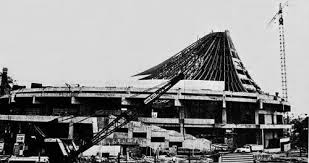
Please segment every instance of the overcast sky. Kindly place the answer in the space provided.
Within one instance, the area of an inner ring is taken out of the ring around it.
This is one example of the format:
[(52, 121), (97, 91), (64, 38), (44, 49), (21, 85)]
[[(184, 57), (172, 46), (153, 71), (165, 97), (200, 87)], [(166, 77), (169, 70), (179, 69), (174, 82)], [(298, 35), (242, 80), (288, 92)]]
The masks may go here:
[[(266, 28), (268, 22), (278, 10), (279, 1), (267, 0), (250, 1), (246, 0), (223, 1), (217, 0), (213, 1), (199, 0), (192, 1), (164, 0), (149, 1), (145, 0), (107, 1), (54, 0), (50, 1), (38, 0), (21, 1), (3, 0), (0, 3), (0, 53), (1, 57), (0, 66), (5, 66), (9, 68), (9, 74), (20, 83), (40, 82), (47, 84), (80, 83), (84, 85), (95, 85), (107, 80), (127, 80), (131, 76), (155, 65), (168, 58), (211, 31), (220, 31), (229, 30), (239, 55), (252, 77), (263, 90), (270, 93), (281, 92), (280, 63), (278, 29), (278, 23)], [(292, 111), (298, 113), (308, 113), (308, 83), (309, 59), (308, 55), (309, 19), (309, 0), (290, 0), (289, 6), (284, 9), (285, 15), (286, 43), (288, 78), (288, 88), (289, 100), (292, 105)]]

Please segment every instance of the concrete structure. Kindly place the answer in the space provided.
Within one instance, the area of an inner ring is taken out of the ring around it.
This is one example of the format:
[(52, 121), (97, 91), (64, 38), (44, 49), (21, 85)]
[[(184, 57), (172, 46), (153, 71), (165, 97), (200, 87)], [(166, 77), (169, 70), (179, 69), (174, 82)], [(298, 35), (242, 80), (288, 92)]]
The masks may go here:
[[(27, 133), (34, 134), (29, 126), (30, 122), (38, 125), (51, 137), (62, 137), (75, 138), (76, 142), (81, 144), (109, 122), (110, 116), (119, 114), (124, 105), (129, 109), (135, 109), (139, 115), (138, 121), (144, 124), (140, 126), (133, 126), (137, 123), (131, 123), (104, 140), (102, 144), (114, 144), (131, 145), (136, 144), (149, 146), (154, 148), (160, 145), (165, 147), (174, 145), (183, 146), (191, 143), (183, 139), (183, 135), (190, 134), (197, 138), (202, 138), (210, 140), (214, 143), (225, 143), (232, 147), (237, 147), (247, 144), (263, 144), (266, 149), (281, 148), (280, 139), (285, 137), (285, 130), (291, 129), (291, 125), (285, 123), (283, 117), (286, 112), (290, 111), (290, 105), (277, 95), (270, 95), (262, 91), (252, 79), (240, 60), (227, 31), (207, 35), (164, 62), (137, 75), (148, 75), (141, 80), (125, 84), (110, 84), (104, 87), (47, 87), (16, 90), (0, 98), (0, 126), (1, 138), (7, 142), (14, 143), (14, 136), (18, 133)], [(148, 89), (165, 80), (145, 80), (149, 79), (168, 79), (174, 76), (178, 71), (183, 71), (187, 78), (173, 87), (150, 106), (143, 105), (143, 99), (155, 91), (155, 89)], [(60, 123), (51, 125), (47, 122), (56, 118)], [(166, 129), (156, 133), (153, 126), (157, 126)], [(129, 139), (119, 141), (116, 139), (125, 137)], [(161, 142), (152, 142), (150, 137), (157, 137), (152, 140)], [(134, 135), (144, 137), (134, 139)], [(171, 135), (172, 129), (176, 132)], [(6, 147), (11, 148), (10, 143)], [(141, 132), (147, 134), (137, 134)]]
[(167, 130), (163, 128), (153, 125), (148, 125), (143, 123), (139, 121), (133, 121), (124, 127), (129, 130), (122, 130), (115, 132), (101, 142), (101, 144), (107, 145), (108, 144), (118, 144), (123, 145), (132, 146), (136, 145), (142, 147), (150, 147), (155, 150), (159, 149), (160, 150), (167, 149), (173, 145), (180, 146), (184, 148), (193, 149), (198, 149), (201, 151), (211, 151), (211, 141), (201, 138), (197, 138), (191, 135), (187, 134), (183, 134), (179, 132), (172, 130)]

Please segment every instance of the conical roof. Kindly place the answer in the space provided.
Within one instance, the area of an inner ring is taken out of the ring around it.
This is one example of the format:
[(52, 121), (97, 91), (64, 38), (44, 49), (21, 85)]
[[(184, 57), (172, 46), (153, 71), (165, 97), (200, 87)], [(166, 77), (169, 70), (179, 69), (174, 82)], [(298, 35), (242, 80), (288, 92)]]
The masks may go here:
[(148, 75), (140, 80), (153, 79), (169, 79), (176, 75), (181, 71), (185, 74), (185, 80), (201, 80), (224, 81), (226, 91), (241, 92), (260, 92), (260, 88), (253, 80), (245, 68), (238, 55), (228, 31), (223, 32), (214, 32), (207, 35), (201, 38), (195, 42), (165, 61), (151, 68), (134, 76), (144, 75)]

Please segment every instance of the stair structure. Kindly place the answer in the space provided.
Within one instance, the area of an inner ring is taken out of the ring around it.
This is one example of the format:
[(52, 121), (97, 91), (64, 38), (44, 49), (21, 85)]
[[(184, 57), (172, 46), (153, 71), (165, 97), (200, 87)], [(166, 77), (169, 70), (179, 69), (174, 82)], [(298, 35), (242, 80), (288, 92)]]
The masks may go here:
[(219, 163), (254, 163), (254, 159), (253, 154), (249, 153), (230, 153), (228, 154), (227, 154), (220, 156), (219, 161)]

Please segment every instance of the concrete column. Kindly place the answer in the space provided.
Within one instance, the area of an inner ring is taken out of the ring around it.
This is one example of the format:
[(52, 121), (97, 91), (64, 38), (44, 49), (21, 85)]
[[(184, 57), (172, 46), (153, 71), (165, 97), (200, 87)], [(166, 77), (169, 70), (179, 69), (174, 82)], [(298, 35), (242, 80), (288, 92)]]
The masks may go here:
[(36, 96), (33, 96), (32, 99), (32, 104), (39, 104), (41, 103), (37, 100)]
[(179, 119), (184, 119), (185, 118), (184, 111), (185, 113), (184, 108), (184, 107), (178, 107), (179, 113)]
[(226, 103), (225, 96), (223, 97), (222, 106), (224, 108), (226, 108)]
[(18, 122), (18, 133), (22, 133), (22, 129), (21, 122)]
[(73, 139), (74, 137), (73, 138), (74, 128), (74, 123), (72, 122), (69, 123), (69, 128), (68, 139)]
[(152, 131), (152, 127), (150, 126), (146, 126), (146, 133), (147, 131), (146, 137), (147, 141), (146, 142), (146, 146), (150, 146), (151, 142)]
[(121, 100), (121, 104), (122, 106), (126, 106), (131, 105), (131, 102), (127, 99), (124, 97), (122, 97)]
[(71, 104), (80, 104), (79, 100), (74, 96), (72, 96), (71, 99)]
[(226, 98), (225, 91), (223, 91), (222, 107), (225, 108), (226, 108)]
[[(226, 104), (226, 97), (225, 92), (223, 92), (222, 107), (222, 118), (221, 118), (222, 120), (222, 124), (226, 124), (227, 123), (227, 119)], [(216, 121), (215, 123), (217, 123)]]
[(261, 134), (262, 144), (265, 149), (265, 142), (264, 129), (261, 130)]
[(186, 131), (184, 125), (184, 119), (180, 119), (179, 121), (181, 122), (179, 122), (180, 126), (180, 133), (184, 135), (186, 134)]
[(174, 102), (174, 106), (179, 107), (183, 106), (182, 105), (179, 99), (175, 99)]
[(98, 122), (98, 118), (97, 117), (93, 117), (92, 120), (93, 133), (97, 133), (99, 131)]
[(226, 108), (222, 108), (222, 123), (225, 124), (227, 123), (227, 117)]
[(273, 117), (273, 124), (277, 124), (277, 116), (276, 112), (274, 112)]
[(260, 98), (259, 103), (259, 108), (262, 109), (263, 109), (263, 102)]
[(185, 134), (184, 120), (185, 118), (184, 111), (184, 107), (178, 107), (179, 113), (179, 117), (180, 131), (181, 134)]
[(128, 128), (128, 138), (131, 139), (133, 138), (133, 127), (134, 129), (133, 123), (129, 123), (127, 124)]
[(261, 134), (259, 130), (256, 132), (256, 144), (261, 144), (260, 138), (261, 140)]
[(255, 124), (258, 125), (259, 123), (259, 110), (257, 110), (259, 109), (255, 110)]

